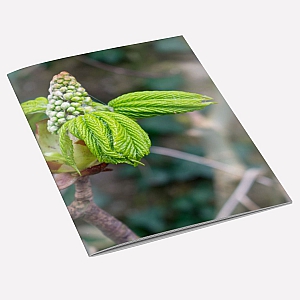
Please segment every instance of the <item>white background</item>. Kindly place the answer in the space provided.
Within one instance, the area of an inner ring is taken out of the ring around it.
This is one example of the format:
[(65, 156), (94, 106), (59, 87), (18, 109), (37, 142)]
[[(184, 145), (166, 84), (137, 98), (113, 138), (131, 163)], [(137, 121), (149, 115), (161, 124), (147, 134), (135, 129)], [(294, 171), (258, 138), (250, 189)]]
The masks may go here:
[[(1, 97), (0, 101), (1, 155), (1, 291), (1, 299), (232, 299), (300, 299), (299, 280), (299, 224), (299, 171), (300, 167), (299, 128), (299, 31), (300, 25), (297, 1), (177, 1), (120, 2), (104, 1), (92, 2), (50, 1), (46, 2), (18, 1), (3, 2), (1, 10)], [(46, 61), (103, 49), (174, 36), (183, 34), (184, 36), (294, 202), (290, 205), (140, 246), (92, 258), (88, 257), (24, 117), (6, 75), (17, 69)]]

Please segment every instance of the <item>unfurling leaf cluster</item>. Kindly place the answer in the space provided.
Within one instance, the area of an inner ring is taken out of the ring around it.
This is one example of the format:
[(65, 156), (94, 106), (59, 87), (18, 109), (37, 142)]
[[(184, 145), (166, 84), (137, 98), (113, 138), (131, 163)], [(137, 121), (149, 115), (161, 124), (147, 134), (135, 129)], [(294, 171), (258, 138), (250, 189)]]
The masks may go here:
[(78, 165), (78, 161), (75, 157), (74, 138), (88, 148), (90, 155), (100, 162), (115, 164), (126, 163), (135, 166), (142, 164), (140, 160), (149, 153), (151, 143), (147, 133), (137, 124), (136, 119), (172, 114), (189, 112), (202, 109), (212, 104), (211, 98), (200, 94), (178, 91), (145, 91), (125, 94), (110, 101), (105, 105), (93, 102), (75, 78), (66, 72), (61, 72), (51, 81), (48, 99), (41, 97), (22, 103), (22, 108), (25, 114), (44, 112), (51, 118), (47, 121), (48, 131), (53, 135), (58, 135), (60, 154), (55, 154), (44, 153), (45, 157), (51, 157), (53, 164), (53, 157), (60, 157), (63, 162), (80, 173), (83, 167)]
[(101, 111), (103, 112), (95, 112), (83, 115), (69, 121), (62, 126), (59, 133), (59, 141), (62, 154), (66, 159), (67, 163), (76, 169), (76, 164), (73, 155), (71, 134), (84, 142), (92, 154), (97, 158), (99, 162), (112, 163), (110, 164), (127, 163), (135, 166), (142, 163), (140, 163), (141, 158), (148, 154), (151, 143), (149, 138), (145, 131), (134, 121), (118, 113)]

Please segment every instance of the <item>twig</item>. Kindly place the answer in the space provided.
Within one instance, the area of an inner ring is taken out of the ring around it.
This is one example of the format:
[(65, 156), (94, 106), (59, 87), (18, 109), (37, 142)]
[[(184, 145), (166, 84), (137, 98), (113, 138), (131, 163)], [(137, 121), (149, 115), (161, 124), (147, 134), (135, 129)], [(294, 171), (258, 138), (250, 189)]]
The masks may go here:
[[(172, 157), (188, 161), (193, 162), (197, 164), (203, 165), (228, 173), (236, 175), (238, 177), (242, 177), (244, 173), (243, 170), (241, 173), (241, 170), (226, 164), (210, 159), (196, 155), (168, 148), (155, 146), (151, 146), (151, 153), (156, 154)], [(273, 180), (267, 177), (261, 175), (257, 178), (257, 182), (267, 186), (271, 186), (273, 184)]]
[(230, 166), (210, 159), (196, 155), (168, 148), (155, 146), (151, 146), (151, 153), (158, 154), (162, 155), (176, 158), (192, 162), (203, 165), (229, 173), (236, 173), (237, 169)]
[[(77, 181), (80, 176), (76, 173), (75, 172), (73, 173), (64, 173), (54, 174), (53, 176), (56, 183), (59, 189), (60, 190), (61, 190), (65, 189), (73, 184)], [(108, 163), (100, 163), (100, 164), (87, 168), (81, 171), (81, 176), (95, 175), (96, 174), (102, 172), (111, 171), (112, 169), (107, 168)]]
[(245, 171), (244, 175), (242, 179), (235, 190), (229, 198), (225, 203), (219, 212), (216, 217), (216, 219), (223, 218), (230, 216), (234, 210), (238, 203), (242, 203), (244, 198), (247, 194), (253, 184), (256, 180), (256, 178), (260, 175), (261, 171), (261, 169), (256, 169), (252, 168)]
[(104, 235), (108, 237), (117, 244), (132, 241), (138, 239), (138, 236), (134, 233), (125, 225), (121, 222), (103, 210), (94, 203), (93, 198), (93, 194), (90, 181), (89, 176), (80, 176), (75, 183), (75, 200), (68, 207), (69, 212), (73, 220), (80, 218), (85, 221), (95, 226), (102, 231)]
[(122, 67), (118, 67), (110, 65), (104, 63), (90, 58), (85, 56), (77, 56), (76, 59), (91, 66), (120, 75), (124, 75), (137, 77), (148, 78), (162, 78), (167, 77), (175, 74), (165, 73), (157, 73), (145, 72), (128, 69)]
[(261, 207), (259, 206), (246, 195), (241, 199), (240, 203), (244, 205), (247, 209), (251, 211), (260, 209)]

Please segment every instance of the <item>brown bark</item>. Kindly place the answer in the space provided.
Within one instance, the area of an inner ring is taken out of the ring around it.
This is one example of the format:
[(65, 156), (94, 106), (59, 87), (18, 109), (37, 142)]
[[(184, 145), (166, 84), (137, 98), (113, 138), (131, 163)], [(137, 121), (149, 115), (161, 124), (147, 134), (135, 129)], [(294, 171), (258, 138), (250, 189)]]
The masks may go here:
[(93, 195), (90, 181), (89, 176), (82, 176), (77, 179), (75, 186), (75, 200), (68, 207), (69, 212), (73, 220), (79, 218), (95, 226), (102, 231), (104, 235), (108, 237), (117, 244), (132, 241), (138, 239), (138, 236), (129, 229), (128, 227), (108, 213), (104, 211), (93, 202)]

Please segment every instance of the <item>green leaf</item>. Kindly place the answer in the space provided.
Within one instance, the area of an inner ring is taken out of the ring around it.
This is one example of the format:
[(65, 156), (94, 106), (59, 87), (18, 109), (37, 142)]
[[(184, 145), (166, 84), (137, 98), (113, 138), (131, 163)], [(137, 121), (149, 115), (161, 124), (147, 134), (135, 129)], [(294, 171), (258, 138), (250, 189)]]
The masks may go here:
[(80, 174), (80, 171), (79, 171), (74, 158), (74, 153), (73, 144), (71, 139), (69, 135), (69, 131), (68, 127), (69, 125), (68, 123), (70, 122), (65, 122), (61, 127), (59, 131), (59, 143), (61, 152), (67, 164), (71, 166)]
[(135, 165), (139, 164), (139, 160), (145, 155), (149, 154), (149, 149), (151, 145), (151, 142), (147, 134), (136, 122), (132, 120), (127, 117), (117, 113), (109, 112), (94, 112), (93, 115), (98, 117), (101, 120), (105, 121), (111, 131), (112, 147), (115, 151), (123, 156), (127, 157)]
[(59, 153), (55, 152), (45, 152), (44, 154), (43, 152), (44, 158), (45, 156), (46, 161), (54, 161), (64, 164), (62, 163), (66, 163), (66, 161), (63, 155)]
[[(62, 154), (60, 146), (59, 134), (51, 134), (47, 129), (47, 120), (42, 120), (36, 124), (37, 129), (36, 133), (36, 137), (39, 145), (47, 163), (52, 173), (75, 173), (74, 167), (70, 166), (69, 161), (66, 160), (66, 156)], [(99, 164), (97, 158), (91, 153), (87, 147), (84, 142), (69, 134), (69, 136), (72, 141), (75, 162), (78, 169), (80, 171), (93, 166)], [(71, 122), (67, 124), (70, 126)]]
[(25, 115), (36, 113), (41, 113), (41, 112), (45, 113), (47, 106), (48, 101), (46, 98), (42, 97), (39, 97), (34, 100), (29, 100), (25, 102), (21, 103), (21, 106)]
[(114, 111), (131, 118), (144, 118), (170, 114), (184, 113), (202, 109), (212, 104), (212, 98), (198, 94), (179, 91), (146, 91), (142, 92), (137, 92), (125, 94), (111, 101), (107, 104), (114, 109)]
[(76, 118), (74, 124), (76, 129), (72, 133), (76, 136), (84, 141), (89, 149), (97, 158), (101, 162), (112, 163), (114, 164), (122, 161), (122, 159), (112, 148), (110, 138), (110, 133), (109, 129), (106, 124), (91, 114), (85, 114), (84, 116), (80, 116)]
[(71, 134), (79, 139), (84, 141), (90, 152), (96, 156), (99, 162), (112, 163), (112, 164), (125, 163), (130, 164), (135, 166), (139, 164), (140, 159), (147, 154), (149, 154), (150, 140), (148, 136), (136, 122), (128, 118), (117, 113), (106, 111), (100, 112), (93, 112), (78, 117), (66, 123)]
[(91, 114), (86, 114), (76, 118), (71, 121), (71, 125), (69, 128), (71, 133), (78, 138), (84, 141), (87, 146), (91, 152), (95, 155), (100, 162), (112, 163), (114, 164), (122, 161), (122, 158), (117, 155), (113, 150), (111, 146), (110, 139), (110, 133), (106, 125), (96, 117)]
[(36, 123), (36, 129), (37, 127), (36, 133), (36, 137), (43, 154), (46, 153), (60, 153), (60, 149), (59, 145), (58, 136), (50, 133), (47, 129), (47, 120), (43, 120)]

